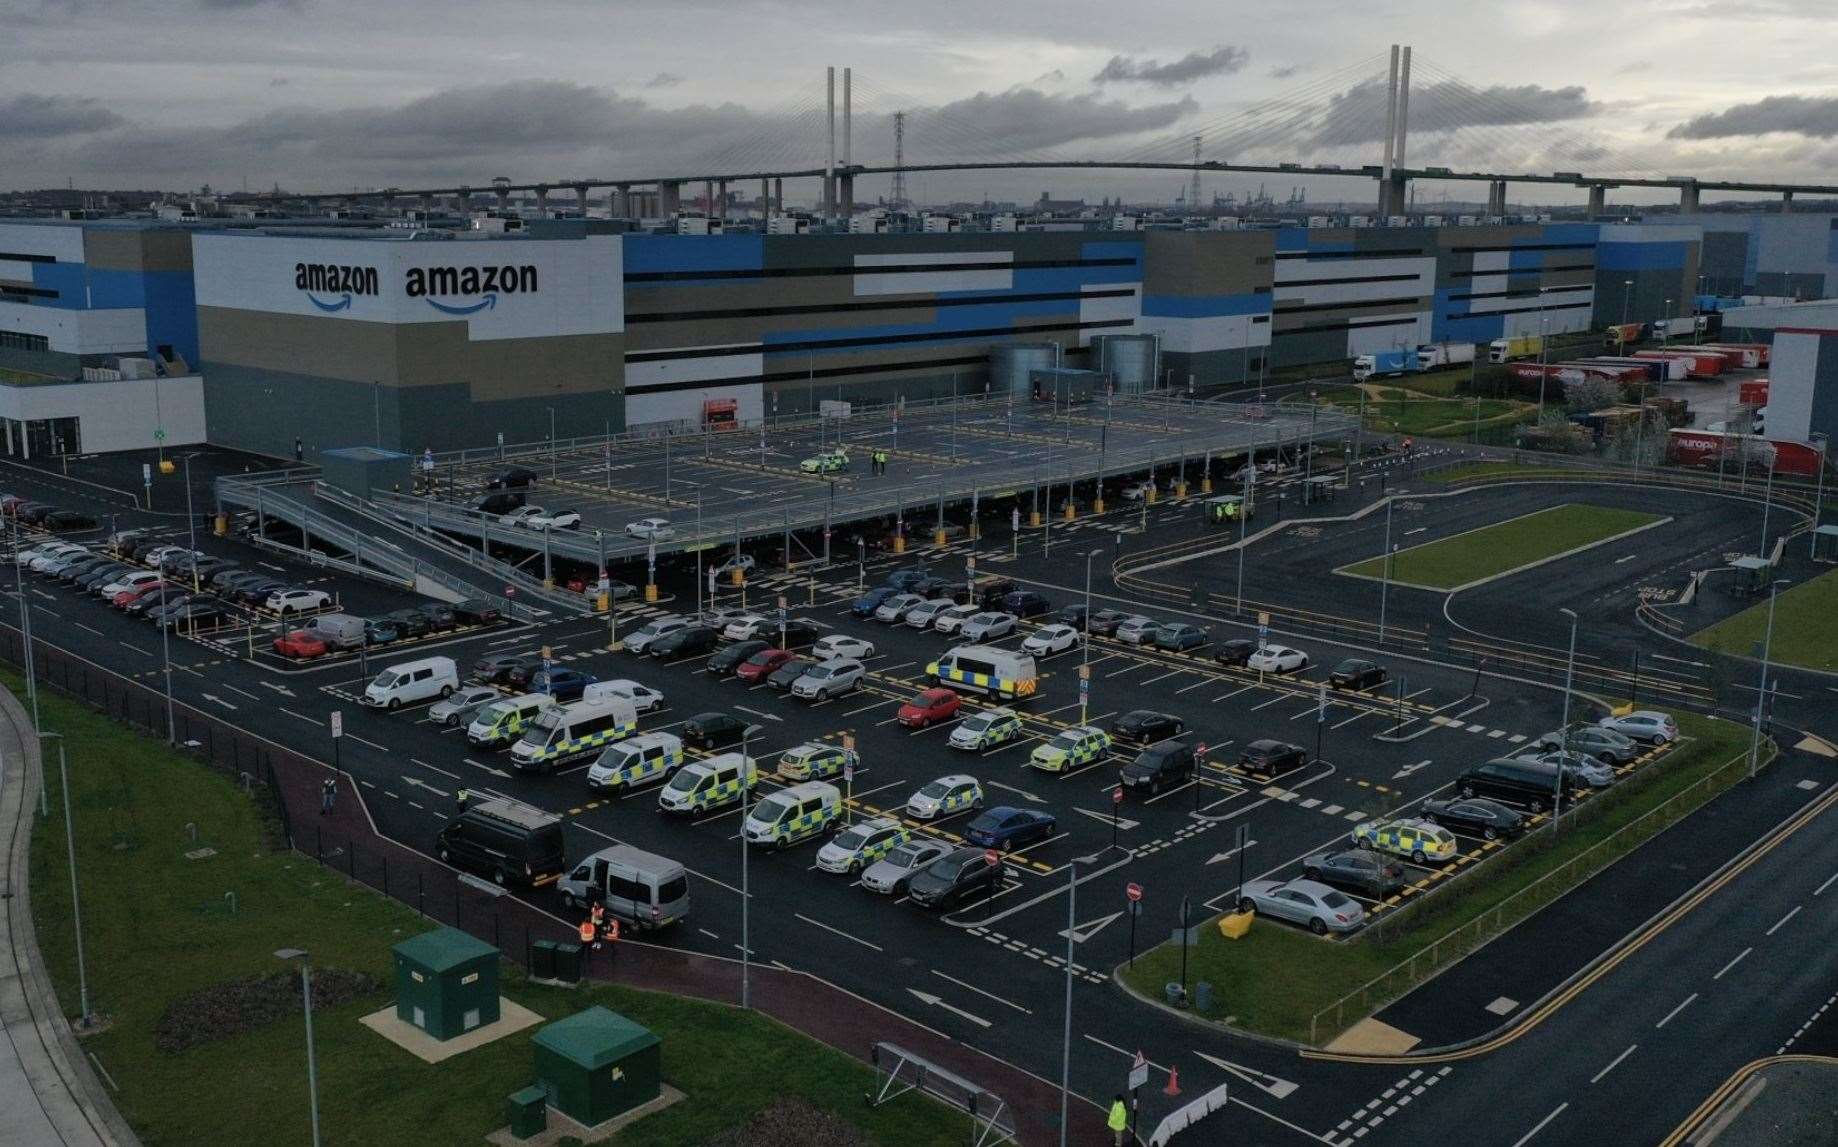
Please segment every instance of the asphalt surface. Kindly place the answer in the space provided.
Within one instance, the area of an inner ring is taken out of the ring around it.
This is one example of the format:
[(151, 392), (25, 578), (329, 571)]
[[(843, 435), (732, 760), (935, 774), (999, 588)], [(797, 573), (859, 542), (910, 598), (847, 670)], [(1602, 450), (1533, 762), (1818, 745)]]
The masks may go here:
[[(557, 661), (604, 678), (631, 676), (666, 692), (667, 706), (640, 727), (667, 730), (702, 710), (733, 711), (764, 727), (752, 750), (768, 774), (789, 746), (852, 737), (864, 761), (849, 787), (851, 817), (897, 812), (909, 794), (934, 777), (965, 771), (982, 779), (989, 800), (1052, 813), (1055, 836), (1009, 856), (1003, 889), (990, 901), (938, 914), (879, 896), (813, 867), (817, 842), (748, 858), (750, 955), (813, 973), (1050, 1080), (1059, 1076), (1068, 894), (1076, 860), (1071, 1086), (1101, 1102), (1117, 1089), (1138, 1047), (1157, 1065), (1145, 1110), (1152, 1118), (1176, 1103), (1159, 1095), (1167, 1066), (1178, 1066), (1185, 1097), (1232, 1080), (1234, 1104), (1208, 1123), (1255, 1142), (1354, 1141), (1339, 1123), (1402, 1077), (1437, 1094), (1416, 1111), (1460, 1110), (1470, 1140), (1511, 1142), (1544, 1114), (1543, 1090), (1505, 1076), (1469, 1083), (1513, 1050), (1451, 1070), (1298, 1061), (1292, 1050), (1180, 1022), (1115, 990), (1107, 976), (1129, 954), (1124, 884), (1146, 888), (1137, 935), (1143, 945), (1175, 928), (1181, 896), (1216, 909), (1236, 896), (1235, 831), (1247, 829), (1247, 876), (1298, 875), (1301, 856), (1345, 840), (1359, 821), (1413, 807), (1473, 761), (1505, 752), (1558, 724), (1563, 699), (1549, 684), (1487, 673), (1425, 647), (1382, 650), (1394, 683), (1369, 698), (1321, 693), (1326, 668), (1375, 645), (1353, 627), (1341, 644), (1273, 622), (1272, 635), (1311, 654), (1306, 672), (1280, 679), (1102, 639), (1093, 642), (1086, 716), (1097, 725), (1138, 706), (1176, 713), (1209, 749), (1201, 783), (1112, 805), (1117, 756), (1059, 776), (1026, 767), (1027, 749), (1080, 719), (1078, 652), (1044, 660), (1040, 694), (1024, 705), (1026, 736), (984, 756), (947, 749), (948, 725), (910, 732), (892, 719), (950, 638), (848, 617), (848, 600), (893, 568), (925, 564), (956, 577), (975, 555), (979, 573), (1013, 577), (1062, 605), (1082, 601), (1088, 553), (1094, 602), (1170, 620), (1190, 617), (1191, 604), (1143, 601), (1108, 576), (1111, 561), (1197, 538), (1222, 538), (1189, 497), (1011, 534), (999, 521), (981, 539), (904, 555), (877, 553), (809, 575), (762, 573), (744, 592), (747, 606), (787, 604), (793, 616), (876, 643), (862, 691), (816, 706), (701, 672), (701, 657), (674, 664), (609, 651), (604, 617), (429, 638), (403, 648), (453, 656), (463, 669), (486, 653), (549, 651)], [(456, 789), (508, 795), (564, 816), (571, 859), (620, 840), (679, 859), (692, 870), (693, 916), (661, 942), (726, 957), (739, 954), (742, 898), (737, 808), (685, 823), (659, 815), (650, 790), (610, 800), (586, 790), (583, 759), (550, 776), (528, 776), (424, 719), (423, 706), (380, 714), (354, 703), (367, 679), (393, 652), (293, 666), (258, 650), (277, 620), (252, 618), (237, 629), (172, 642), (174, 694), (300, 750), (330, 759), (329, 713), (344, 714), (342, 759), (383, 831), (422, 850), (453, 812)], [(24, 586), (36, 636), (155, 683), (163, 679), (159, 640), (146, 624), (28, 574)], [(1325, 526), (1294, 553), (1258, 548), (1256, 597), (1353, 615)], [(200, 536), (200, 547), (247, 562), (272, 562), (366, 614), (413, 603), (407, 594), (279, 562), (237, 541)], [(660, 571), (665, 604), (624, 603), (616, 618), (620, 633), (667, 609), (693, 612), (706, 590), (687, 558)], [(1237, 767), (1237, 752), (1259, 736), (1298, 742), (1312, 760), (1296, 772), (1265, 782)], [(1256, 617), (1219, 608), (1228, 562), (1191, 563), (1214, 594), (1197, 614), (1217, 639), (1256, 633)], [(1367, 902), (1380, 915), (1412, 896), (1437, 895), (1449, 872), (1485, 862), (1494, 849), (1467, 839), (1457, 866), (1413, 869), (1413, 889), (1394, 903)], [(27, 494), (92, 509), (104, 504), (95, 490), (32, 474)], [(1630, 1017), (1589, 1008), (1594, 988), (1525, 1038), (1584, 1016), (1612, 1031)], [(1377, 466), (1356, 469), (1371, 498), (1410, 476)], [(1562, 1056), (1581, 1064), (1607, 1040), (1572, 1030)], [(1541, 567), (1539, 581), (1561, 586), (1596, 554)], [(1299, 497), (1302, 474), (1269, 477), (1259, 496)], [(1429, 604), (1400, 607), (1398, 626), (1434, 623)], [(1776, 1005), (1747, 1000), (1766, 1017), (1798, 1007), (1797, 986)], [(1423, 510), (1427, 538), (1466, 527)], [(1656, 1103), (1625, 1141), (1652, 1141), (1645, 1126), (1668, 1112)], [(1567, 1116), (1548, 1141), (1590, 1142)], [(1745, 916), (1749, 904), (1721, 895), (1705, 908)], [(724, 586), (709, 607), (740, 605), (743, 591)], [(951, 840), (968, 816), (922, 829)], [(177, 537), (185, 525), (156, 515), (145, 520)], [(1835, 866), (1817, 852), (1799, 858), (1808, 871)], [(536, 893), (538, 905), (562, 913), (552, 893)], [(1824, 833), (1798, 833), (1795, 855)], [(1631, 994), (1619, 971), (1601, 983)], [(1497, 1097), (1509, 1082), (1533, 1098)], [(1353, 491), (1334, 510), (1357, 508)]]

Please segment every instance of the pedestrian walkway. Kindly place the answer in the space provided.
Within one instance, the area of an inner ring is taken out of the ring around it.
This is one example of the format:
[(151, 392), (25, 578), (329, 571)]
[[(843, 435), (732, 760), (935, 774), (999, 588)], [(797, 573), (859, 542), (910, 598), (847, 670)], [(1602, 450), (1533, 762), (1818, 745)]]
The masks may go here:
[(0, 1043), (0, 1145), (26, 1147), (63, 1144), (72, 1147), (103, 1147), (138, 1143), (111, 1104), (59, 1010), (48, 976), (42, 968), (31, 916), (28, 876), (28, 854), (41, 772), (29, 717), (13, 695), (0, 689), (0, 854), (5, 864), (5, 896), (0, 909), (0, 1020), (6, 1036)]

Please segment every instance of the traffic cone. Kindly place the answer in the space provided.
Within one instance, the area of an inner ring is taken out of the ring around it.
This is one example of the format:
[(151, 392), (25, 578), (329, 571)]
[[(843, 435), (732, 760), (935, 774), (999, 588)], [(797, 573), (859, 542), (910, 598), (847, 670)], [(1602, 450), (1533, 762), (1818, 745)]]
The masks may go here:
[(1170, 1066), (1168, 1082), (1163, 1090), (1165, 1095), (1172, 1097), (1180, 1095), (1180, 1089), (1178, 1085), (1178, 1067)]

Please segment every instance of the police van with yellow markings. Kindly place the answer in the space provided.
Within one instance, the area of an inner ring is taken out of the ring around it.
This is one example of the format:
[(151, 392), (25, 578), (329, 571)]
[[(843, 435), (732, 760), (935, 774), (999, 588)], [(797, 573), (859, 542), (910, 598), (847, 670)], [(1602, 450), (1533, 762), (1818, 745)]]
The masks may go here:
[(540, 715), (556, 705), (554, 697), (543, 693), (526, 693), (492, 702), (480, 709), (466, 731), (467, 740), (473, 745), (485, 748), (499, 748), (521, 735)]
[(1036, 747), (1031, 753), (1029, 763), (1033, 767), (1052, 772), (1064, 772), (1097, 760), (1109, 752), (1111, 745), (1110, 734), (1091, 726), (1076, 726), (1063, 731), (1047, 742)]
[(665, 779), (684, 763), (685, 757), (682, 741), (678, 736), (665, 732), (652, 732), (634, 736), (606, 747), (588, 771), (587, 782), (590, 788), (605, 790), (631, 789), (655, 780)]
[(511, 750), (511, 760), (521, 771), (548, 772), (564, 761), (596, 751), (633, 733), (637, 727), (637, 712), (631, 701), (618, 697), (604, 697), (591, 701), (580, 701), (548, 709), (535, 719)]
[(694, 814), (731, 804), (741, 799), (743, 782), (749, 790), (757, 784), (756, 762), (738, 752), (728, 752), (682, 766), (659, 793), (659, 808), (664, 812)]
[(1008, 700), (1026, 699), (1033, 696), (1038, 688), (1038, 673), (1035, 659), (1028, 655), (991, 646), (963, 645), (951, 648), (936, 661), (927, 665), (926, 672), (937, 684), (961, 691), (971, 691)]
[(858, 873), (910, 839), (912, 832), (896, 818), (883, 816), (862, 821), (838, 834), (820, 849), (816, 859), (816, 866), (825, 871), (848, 874)]
[(818, 781), (808, 781), (788, 787), (763, 798), (749, 812), (742, 827), (743, 838), (750, 844), (782, 848), (787, 847), (825, 831), (841, 815), (842, 795), (834, 785)]

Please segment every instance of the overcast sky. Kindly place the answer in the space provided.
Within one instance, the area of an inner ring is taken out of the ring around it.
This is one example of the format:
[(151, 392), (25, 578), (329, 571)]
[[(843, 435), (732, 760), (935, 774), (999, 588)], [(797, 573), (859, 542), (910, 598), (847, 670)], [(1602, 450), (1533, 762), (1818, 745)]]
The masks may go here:
[[(1485, 4), (1444, 0), (1304, 0), (1247, 6), (1208, 0), (1044, 0), (814, 3), (807, 0), (369, 0), (0, 0), (0, 187), (238, 188), (310, 190), (661, 174), (821, 165), (825, 149), (823, 66), (855, 68), (854, 160), (891, 162), (893, 110), (907, 111), (907, 162), (1000, 157), (1186, 159), (1199, 133), (1205, 158), (1357, 164), (1378, 162), (1386, 46), (1395, 41), (1415, 45), (1409, 163), (1511, 171), (1571, 170), (1831, 181), (1838, 168), (1838, 73), (1829, 0), (1627, 0), (1610, 8), (1589, 0), (1522, 0)], [(1114, 175), (1064, 171), (910, 176), (915, 199), (1127, 196), (1172, 201), (1186, 182), (1182, 173)], [(1315, 180), (1311, 199), (1369, 198), (1369, 181)], [(1256, 191), (1254, 176), (1206, 176), (1203, 194)], [(1465, 186), (1423, 182), (1419, 202)], [(886, 178), (861, 181), (860, 199), (886, 193)], [(786, 198), (809, 198), (813, 188), (791, 184)], [(1266, 180), (1280, 199), (1296, 181)]]

